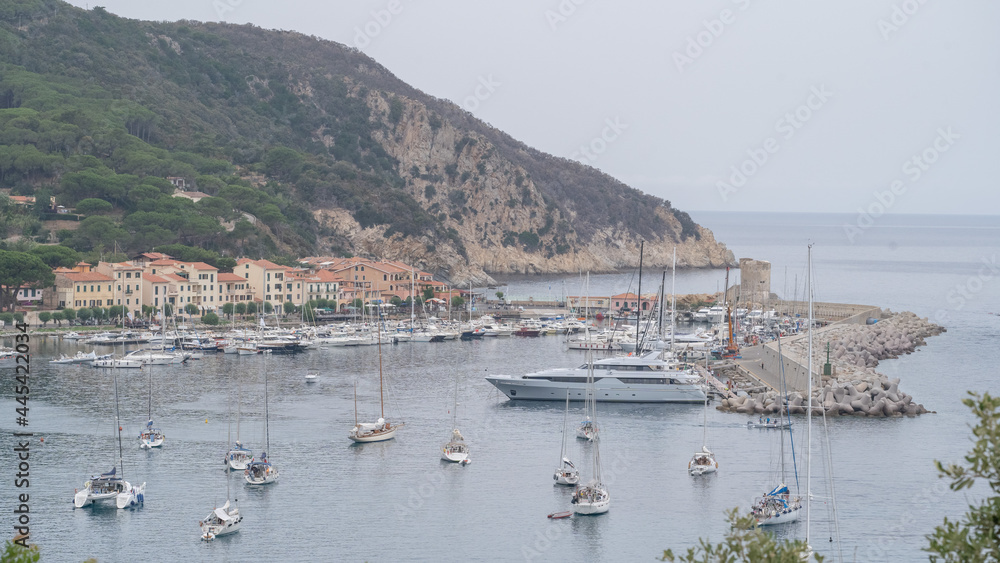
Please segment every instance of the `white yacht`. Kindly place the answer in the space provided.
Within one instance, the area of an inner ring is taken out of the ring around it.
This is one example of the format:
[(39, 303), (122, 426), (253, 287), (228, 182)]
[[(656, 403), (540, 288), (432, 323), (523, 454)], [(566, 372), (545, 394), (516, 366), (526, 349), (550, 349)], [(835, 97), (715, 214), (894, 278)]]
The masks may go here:
[[(705, 401), (706, 394), (699, 376), (689, 369), (683, 369), (677, 362), (663, 359), (661, 351), (654, 351), (641, 356), (626, 356), (601, 359), (594, 362), (594, 372), (596, 401), (601, 402), (701, 403)], [(561, 400), (569, 394), (570, 400), (583, 401), (586, 395), (587, 363), (573, 368), (555, 368), (521, 376), (500, 375), (485, 378), (511, 399), (526, 400)]]

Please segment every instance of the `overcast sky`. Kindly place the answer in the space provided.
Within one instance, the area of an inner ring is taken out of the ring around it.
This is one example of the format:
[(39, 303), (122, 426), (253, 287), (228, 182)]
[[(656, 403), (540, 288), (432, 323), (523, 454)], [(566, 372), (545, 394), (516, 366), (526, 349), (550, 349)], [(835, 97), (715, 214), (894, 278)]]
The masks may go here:
[[(770, 2), (755, 0), (506, 0), (501, 2), (376, 0), (173, 0), (169, 2), (106, 0), (97, 4), (121, 16), (140, 19), (250, 22), (264, 28), (292, 30), (358, 47), (405, 81), (431, 95), (454, 101), (485, 121), (540, 150), (588, 163), (639, 189), (667, 199), (684, 210), (846, 212), (931, 213), (1000, 214), (1000, 195), (996, 171), (1000, 149), (1000, 33), (1000, 3), (987, 0), (865, 0)], [(71, 0), (82, 8), (96, 4)]]

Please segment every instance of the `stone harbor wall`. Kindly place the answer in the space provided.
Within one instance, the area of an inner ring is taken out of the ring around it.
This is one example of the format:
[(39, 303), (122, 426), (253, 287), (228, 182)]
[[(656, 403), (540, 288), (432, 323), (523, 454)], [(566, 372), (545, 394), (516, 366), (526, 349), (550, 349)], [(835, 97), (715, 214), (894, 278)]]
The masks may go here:
[[(928, 411), (899, 389), (899, 379), (890, 379), (874, 370), (880, 361), (911, 353), (924, 344), (926, 338), (944, 332), (944, 328), (908, 312), (894, 314), (872, 325), (838, 324), (816, 330), (813, 337), (813, 364), (814, 384), (812, 405), (815, 413), (825, 412), (829, 415), (886, 416), (923, 414)], [(785, 406), (794, 414), (804, 414), (807, 407), (806, 392), (808, 381), (808, 336), (801, 335), (791, 339), (782, 339), (780, 361), (777, 343), (766, 344), (762, 357), (765, 381), (773, 389), (747, 393), (723, 401), (719, 409), (746, 414), (776, 414)], [(778, 378), (782, 365), (789, 394), (786, 401), (776, 389), (780, 389)], [(822, 375), (827, 356), (827, 342), (830, 350), (831, 375)]]

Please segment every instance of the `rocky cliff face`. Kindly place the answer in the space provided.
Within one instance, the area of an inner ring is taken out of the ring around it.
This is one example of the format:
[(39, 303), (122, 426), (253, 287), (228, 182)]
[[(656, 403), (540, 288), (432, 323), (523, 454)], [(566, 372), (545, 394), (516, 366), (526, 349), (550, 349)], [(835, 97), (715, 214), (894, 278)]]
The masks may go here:
[[(374, 90), (364, 90), (354, 84), (353, 93), (364, 96), (373, 121), (380, 122), (374, 137), (399, 164), (398, 172), (405, 182), (403, 189), (448, 230), (450, 240), (443, 242), (389, 234), (384, 227), (362, 228), (349, 214), (332, 209), (315, 210), (317, 221), (351, 241), (359, 253), (411, 262), (455, 282), (490, 283), (492, 274), (557, 274), (583, 271), (609, 272), (638, 266), (640, 241), (644, 241), (644, 262), (653, 267), (669, 266), (675, 246), (679, 267), (704, 268), (736, 265), (733, 253), (715, 239), (710, 230), (698, 226), (695, 235), (682, 236), (683, 227), (668, 203), (652, 209), (663, 228), (642, 236), (628, 224), (609, 224), (581, 233), (576, 226), (579, 218), (573, 208), (590, 203), (585, 200), (562, 206), (535, 181), (527, 168), (507, 157), (489, 136), (457, 126), (418, 100)], [(619, 188), (612, 180), (607, 188), (610, 193)]]

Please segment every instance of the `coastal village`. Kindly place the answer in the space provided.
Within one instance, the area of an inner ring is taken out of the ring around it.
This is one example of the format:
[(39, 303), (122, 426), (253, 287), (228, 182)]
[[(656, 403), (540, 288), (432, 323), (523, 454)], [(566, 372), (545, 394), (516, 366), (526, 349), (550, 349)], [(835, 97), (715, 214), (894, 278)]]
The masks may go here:
[[(455, 287), (435, 279), (432, 274), (399, 261), (335, 257), (308, 257), (301, 259), (299, 268), (282, 265), (263, 259), (240, 258), (230, 273), (204, 262), (183, 262), (163, 253), (146, 252), (123, 262), (76, 263), (73, 267), (54, 268), (55, 284), (47, 288), (23, 287), (17, 292), (17, 311), (28, 314), (54, 310), (119, 306), (136, 318), (161, 311), (169, 304), (174, 312), (182, 313), (189, 304), (197, 307), (198, 315), (225, 313), (226, 304), (255, 304), (262, 308), (266, 302), (287, 312), (296, 311), (306, 305), (322, 304), (330, 311), (345, 314), (376, 305), (391, 308), (414, 300), (428, 311), (440, 313), (479, 299), (493, 299), (497, 294), (484, 295), (481, 289)], [(616, 295), (566, 296), (564, 300), (549, 301), (529, 299), (522, 304), (591, 315), (638, 310), (649, 312), (656, 306), (658, 295), (654, 292), (639, 294), (627, 291)], [(696, 299), (711, 300), (718, 296), (700, 295)], [(511, 305), (500, 298), (498, 303)]]

